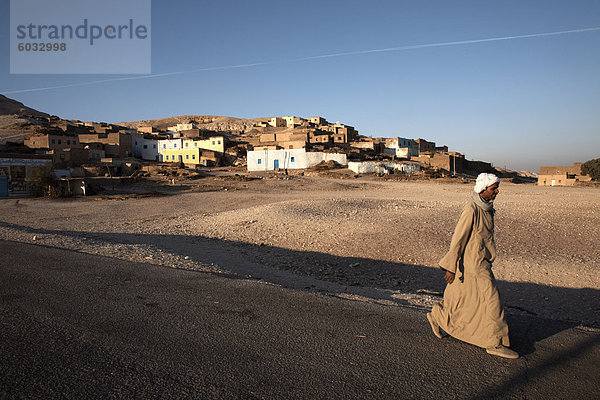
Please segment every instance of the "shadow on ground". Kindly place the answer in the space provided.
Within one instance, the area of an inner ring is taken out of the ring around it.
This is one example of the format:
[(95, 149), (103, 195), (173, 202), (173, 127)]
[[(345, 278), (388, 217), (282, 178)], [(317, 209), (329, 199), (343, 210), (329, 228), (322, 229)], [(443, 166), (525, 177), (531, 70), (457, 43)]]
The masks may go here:
[[(432, 267), (390, 262), (368, 258), (344, 257), (320, 252), (292, 250), (278, 247), (194, 236), (88, 232), (39, 229), (4, 222), (0, 222), (0, 227), (11, 229), (33, 235), (54, 235), (85, 241), (85, 246), (143, 245), (188, 259), (198, 263), (216, 265), (229, 273), (219, 274), (234, 279), (256, 279), (294, 289), (312, 291), (354, 299), (365, 299), (387, 304), (426, 309), (402, 298), (399, 293), (415, 294), (419, 291), (442, 294), (444, 287), (441, 270)], [(498, 281), (505, 304), (513, 348), (523, 355), (534, 353), (536, 343), (561, 332), (580, 325), (599, 327), (598, 316), (600, 312), (600, 290), (591, 288), (578, 289), (548, 286), (533, 283)], [(537, 302), (544, 304), (546, 310), (551, 308), (551, 299), (568, 299), (569, 310), (561, 310), (562, 315), (550, 318), (535, 311)], [(123, 259), (117, 253), (114, 258)]]

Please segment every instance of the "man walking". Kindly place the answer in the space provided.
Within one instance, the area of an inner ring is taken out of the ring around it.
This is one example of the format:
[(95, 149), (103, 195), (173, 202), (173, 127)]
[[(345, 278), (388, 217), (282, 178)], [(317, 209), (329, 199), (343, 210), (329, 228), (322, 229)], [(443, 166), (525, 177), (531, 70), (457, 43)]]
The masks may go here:
[(499, 193), (500, 178), (492, 174), (482, 173), (477, 178), (472, 197), (463, 209), (452, 238), (450, 249), (438, 264), (446, 271), (444, 278), (448, 282), (442, 301), (434, 306), (431, 312), (426, 315), (435, 335), (441, 339), (440, 328), (457, 339), (486, 349), (489, 354), (507, 358), (519, 358), (518, 354), (510, 349), (508, 326), (505, 320), (504, 311), (491, 265), (497, 256), (494, 240), (494, 214), (493, 201)]

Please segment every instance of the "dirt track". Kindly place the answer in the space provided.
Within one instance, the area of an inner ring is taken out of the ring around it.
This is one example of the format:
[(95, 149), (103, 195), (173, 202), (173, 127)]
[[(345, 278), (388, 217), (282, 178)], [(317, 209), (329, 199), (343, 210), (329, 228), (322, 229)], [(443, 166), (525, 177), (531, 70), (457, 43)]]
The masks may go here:
[[(58, 247), (181, 268), (237, 272), (234, 264), (224, 265), (218, 261), (207, 263), (202, 254), (202, 242), (211, 238), (213, 246), (222, 244), (230, 260), (232, 256), (264, 265), (262, 279), (269, 281), (269, 273), (278, 270), (290, 270), (298, 274), (348, 286), (348, 297), (352, 298), (353, 288), (375, 287), (389, 290), (393, 299), (411, 296), (425, 308), (437, 297), (417, 294), (419, 290), (438, 292), (443, 290), (442, 274), (436, 266), (448, 247), (457, 218), (472, 189), (471, 185), (433, 182), (398, 182), (291, 176), (248, 181), (206, 178), (189, 185), (189, 191), (173, 195), (132, 198), (125, 196), (100, 196), (71, 200), (11, 199), (0, 201), (0, 238)], [(496, 203), (496, 239), (499, 256), (494, 268), (508, 312), (532, 314), (600, 327), (600, 243), (600, 188), (552, 188), (503, 182)]]

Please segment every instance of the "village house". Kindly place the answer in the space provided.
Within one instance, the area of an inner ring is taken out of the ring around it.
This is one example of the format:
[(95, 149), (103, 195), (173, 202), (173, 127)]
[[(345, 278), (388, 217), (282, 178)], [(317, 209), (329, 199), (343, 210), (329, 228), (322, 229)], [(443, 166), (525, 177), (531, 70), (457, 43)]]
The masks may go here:
[(130, 157), (132, 154), (132, 136), (128, 134), (120, 132), (112, 132), (108, 133), (95, 133), (81, 134), (78, 136), (79, 140), (82, 144), (99, 143), (102, 145), (107, 157), (116, 158), (121, 158)]
[(102, 144), (98, 143), (89, 143), (84, 145), (84, 151), (85, 149), (88, 153), (88, 160), (92, 161), (99, 160), (106, 157), (106, 153), (103, 148)]
[(248, 171), (264, 171), (282, 169), (302, 169), (309, 168), (318, 164), (323, 161), (334, 161), (344, 166), (347, 165), (347, 158), (345, 154), (318, 152), (308, 152), (305, 148), (299, 149), (279, 149), (265, 148), (263, 149), (257, 149), (247, 152), (247, 167)]
[(417, 142), (411, 139), (397, 137), (395, 138), (391, 138), (385, 139), (385, 147), (383, 150), (384, 153), (393, 155), (399, 158), (410, 158), (419, 155), (419, 148)]
[(591, 177), (582, 174), (581, 169), (582, 163), (574, 163), (574, 166), (541, 166), (539, 175), (538, 176), (538, 185), (543, 186), (572, 186), (579, 182), (584, 182), (591, 181)]
[(281, 118), (285, 121), (285, 126), (288, 127), (293, 128), (297, 126), (299, 126), (306, 122), (306, 119), (300, 117), (290, 116), (285, 116)]
[(201, 165), (202, 166), (218, 166), (221, 162), (221, 155), (224, 154), (196, 147), (187, 147), (189, 148), (169, 149), (164, 149), (162, 153), (163, 161), (166, 162), (182, 163), (186, 165), (195, 166)]
[(308, 118), (308, 122), (317, 126), (324, 125), (328, 125), (328, 123), (326, 119), (322, 117), (316, 116), (318, 117), (312, 117)]
[(180, 132), (182, 131), (194, 129), (195, 127), (193, 123), (177, 123), (176, 125), (167, 127), (167, 131), (176, 132)]
[(153, 161), (160, 161), (160, 155), (158, 147), (158, 140), (151, 138), (146, 138), (141, 135), (134, 135), (132, 139), (133, 143), (133, 156), (144, 160)]
[(204, 139), (168, 139), (159, 141), (160, 160), (166, 162), (176, 162), (193, 165), (213, 166), (220, 164), (222, 156), (225, 150), (225, 138), (221, 136)]
[(272, 127), (285, 127), (287, 126), (287, 122), (284, 118), (278, 117), (273, 117), (268, 121), (268, 125)]
[(137, 128), (137, 132), (144, 134), (144, 133), (148, 134), (152, 134), (157, 132), (156, 128), (155, 128), (151, 126), (143, 126)]
[(216, 136), (205, 139), (183, 139), (182, 144), (182, 149), (196, 148), (208, 150), (220, 153), (223, 153), (225, 149), (225, 138), (222, 136)]
[[(435, 168), (444, 170), (455, 173), (461, 173), (468, 169), (467, 162), (462, 154), (456, 153), (426, 153), (415, 157), (411, 157), (411, 160), (416, 161), (424, 165)], [(477, 165), (472, 168), (479, 168)], [(490, 170), (492, 166), (488, 164)], [(480, 172), (488, 172), (483, 170)]]
[[(172, 153), (171, 150), (175, 150), (182, 149), (182, 138), (172, 138), (168, 139), (161, 139), (157, 141), (158, 146), (159, 158), (160, 163), (164, 161), (172, 162), (176, 161), (174, 158), (172, 161), (171, 156), (176, 155), (176, 153)], [(168, 155), (169, 159), (165, 156)], [(175, 158), (178, 159), (178, 157)]]
[(333, 129), (333, 141), (336, 143), (347, 143), (356, 140), (358, 137), (358, 132), (354, 127), (337, 122), (332, 125)]
[(421, 155), (425, 153), (434, 153), (436, 147), (435, 142), (430, 142), (424, 139), (420, 138), (415, 140), (418, 146), (418, 151), (420, 156)]
[(80, 142), (78, 137), (73, 135), (44, 134), (40, 135), (36, 135), (32, 136), (28, 139), (24, 140), (24, 146), (34, 149), (38, 149), (61, 150), (69, 148), (83, 148), (83, 146)]

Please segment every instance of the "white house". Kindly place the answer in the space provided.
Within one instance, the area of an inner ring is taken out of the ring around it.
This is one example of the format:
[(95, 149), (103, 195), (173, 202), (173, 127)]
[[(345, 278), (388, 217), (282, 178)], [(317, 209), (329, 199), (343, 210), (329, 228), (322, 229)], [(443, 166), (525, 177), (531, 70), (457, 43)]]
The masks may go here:
[(134, 157), (140, 158), (144, 160), (155, 161), (160, 161), (160, 156), (158, 146), (158, 140), (154, 139), (150, 139), (139, 136), (132, 136), (132, 144)]
[(413, 156), (419, 156), (419, 151), (418, 144), (414, 140), (405, 138), (398, 137), (396, 138), (392, 138), (386, 139), (384, 153), (388, 154), (392, 154), (398, 157), (405, 158), (409, 158)]
[(248, 171), (263, 171), (279, 169), (300, 169), (309, 168), (318, 164), (323, 161), (328, 161), (332, 160), (342, 165), (347, 165), (347, 158), (345, 154), (317, 152), (307, 152), (305, 148), (300, 149), (268, 150), (269, 149), (249, 151), (247, 153), (247, 167)]

